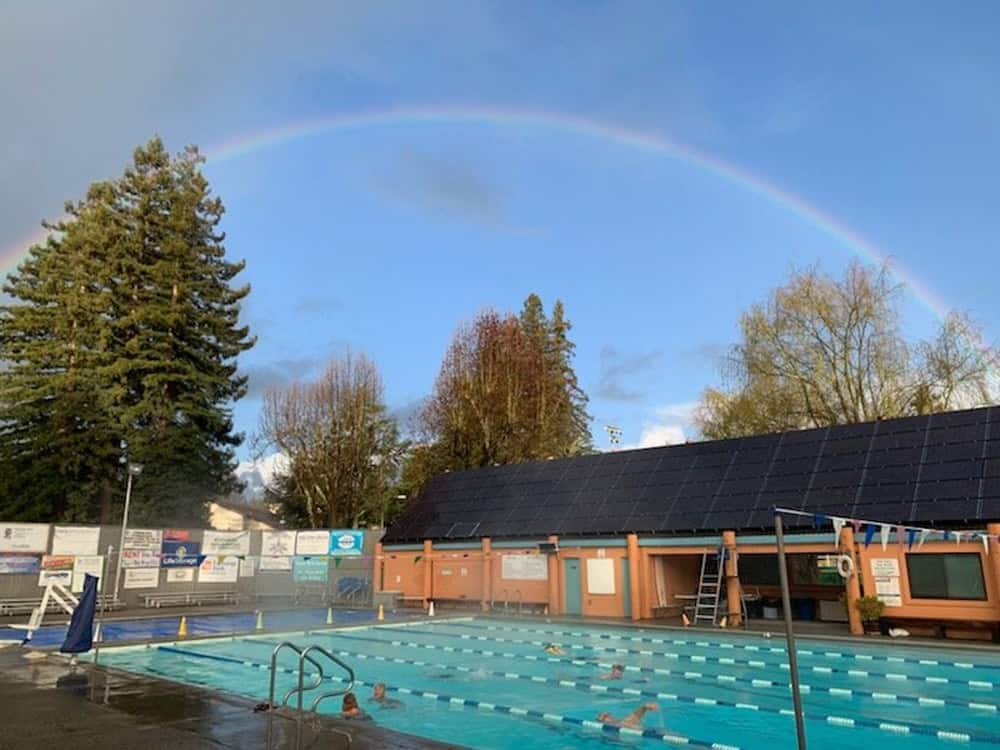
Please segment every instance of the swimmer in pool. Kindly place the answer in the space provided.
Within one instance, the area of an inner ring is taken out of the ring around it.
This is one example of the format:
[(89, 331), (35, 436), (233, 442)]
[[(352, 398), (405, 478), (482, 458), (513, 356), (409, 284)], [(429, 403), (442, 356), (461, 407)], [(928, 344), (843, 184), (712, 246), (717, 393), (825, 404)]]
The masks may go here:
[(549, 643), (544, 646), (544, 652), (550, 655), (559, 656), (565, 656), (566, 652), (562, 648), (560, 645), (553, 643)]
[(657, 711), (659, 707), (655, 702), (650, 702), (640, 706), (629, 714), (620, 720), (616, 719), (612, 714), (605, 712), (598, 714), (597, 719), (599, 722), (613, 726), (636, 729), (641, 727), (643, 718), (646, 713), (653, 711)]
[(619, 680), (623, 678), (624, 674), (624, 666), (620, 664), (614, 664), (609, 672), (599, 675), (598, 679), (603, 680)]
[(391, 709), (400, 708), (404, 706), (403, 702), (397, 699), (386, 696), (386, 686), (384, 682), (378, 682), (373, 687), (373, 692), (370, 700), (375, 703), (379, 704), (382, 708)]
[(357, 699), (353, 692), (349, 692), (344, 695), (342, 703), (341, 718), (359, 720), (370, 720), (370, 717), (359, 707)]

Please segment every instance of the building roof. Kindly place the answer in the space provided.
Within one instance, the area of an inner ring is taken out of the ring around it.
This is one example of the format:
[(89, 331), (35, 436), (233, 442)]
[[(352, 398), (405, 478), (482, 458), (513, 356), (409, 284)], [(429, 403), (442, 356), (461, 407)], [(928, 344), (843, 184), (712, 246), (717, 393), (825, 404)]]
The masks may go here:
[(244, 518), (266, 524), (272, 525), (276, 528), (280, 526), (281, 522), (279, 516), (262, 507), (249, 504), (240, 499), (219, 498), (211, 501), (211, 503), (240, 515)]
[[(977, 409), (719, 441), (710, 441), (443, 473), (431, 480), (419, 500), (387, 531), (384, 542), (539, 537), (554, 533), (564, 536), (619, 535), (630, 532), (665, 535), (772, 529), (774, 506), (869, 520), (953, 527), (1000, 519), (1000, 406)], [(809, 519), (788, 519), (787, 526), (808, 524)]]

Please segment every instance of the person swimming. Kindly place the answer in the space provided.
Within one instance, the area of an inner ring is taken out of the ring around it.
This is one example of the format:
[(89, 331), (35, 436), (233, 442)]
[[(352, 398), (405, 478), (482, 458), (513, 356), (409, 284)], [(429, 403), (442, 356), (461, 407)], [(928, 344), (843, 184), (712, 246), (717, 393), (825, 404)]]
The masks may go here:
[(341, 718), (345, 719), (362, 720), (370, 720), (370, 718), (360, 707), (356, 697), (353, 692), (348, 692), (343, 697), (341, 713)]
[(617, 719), (611, 714), (607, 712), (603, 712), (597, 715), (597, 721), (612, 726), (628, 728), (637, 728), (641, 727), (643, 718), (646, 713), (653, 711), (657, 711), (660, 707), (654, 702), (650, 702), (640, 706), (630, 713), (621, 719)]
[(393, 709), (404, 707), (404, 703), (397, 699), (387, 696), (386, 691), (386, 686), (384, 682), (378, 682), (373, 687), (373, 692), (370, 700), (375, 703), (379, 704), (382, 708)]
[(566, 653), (559, 644), (552, 643), (548, 643), (543, 647), (544, 652), (550, 655), (559, 656), (566, 656)]
[(609, 672), (599, 675), (597, 679), (604, 680), (619, 680), (623, 678), (625, 669), (623, 665), (619, 664), (614, 664)]

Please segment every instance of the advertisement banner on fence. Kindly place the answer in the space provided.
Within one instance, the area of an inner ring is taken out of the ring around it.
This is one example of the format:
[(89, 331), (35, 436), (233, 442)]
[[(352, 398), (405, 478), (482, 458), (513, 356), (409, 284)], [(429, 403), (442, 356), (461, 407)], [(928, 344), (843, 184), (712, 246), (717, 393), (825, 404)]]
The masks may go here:
[(159, 568), (134, 568), (124, 570), (124, 579), (123, 588), (128, 589), (156, 588), (159, 583)]
[(301, 531), (297, 532), (296, 546), (296, 554), (301, 555), (327, 555), (329, 550), (329, 532), (325, 530), (315, 530), (311, 531)]
[(44, 553), (48, 551), (49, 524), (29, 524), (13, 523), (11, 524), (0, 524), (0, 552), (33, 552)]
[(325, 556), (297, 556), (294, 561), (294, 569), (293, 578), (295, 582), (327, 582), (328, 578), (328, 558)]
[(199, 566), (198, 581), (208, 583), (233, 583), (237, 581), (239, 573), (239, 558), (233, 555), (228, 556), (207, 556)]
[(123, 549), (128, 550), (137, 550), (156, 553), (157, 555), (160, 553), (162, 542), (162, 531), (151, 529), (127, 529), (125, 533)]
[(74, 558), (73, 569), (72, 584), (71, 591), (75, 593), (79, 593), (83, 591), (84, 577), (87, 573), (98, 578), (102, 575), (103, 561), (103, 556), (98, 555), (96, 556), (78, 556)]
[(330, 547), (329, 551), (331, 555), (336, 557), (347, 556), (358, 556), (362, 555), (364, 543), (364, 532), (357, 530), (333, 530), (330, 534)]
[(100, 527), (67, 527), (55, 526), (53, 530), (51, 555), (79, 555), (92, 556), (98, 553)]
[(38, 586), (45, 586), (51, 583), (57, 583), (66, 586), (72, 585), (72, 576), (74, 557), (65, 555), (45, 555), (42, 559), (38, 582)]
[(293, 531), (262, 531), (262, 540), (261, 555), (266, 556), (289, 556), (295, 554), (296, 533)]
[(122, 568), (156, 568), (160, 567), (161, 556), (159, 550), (152, 552), (144, 550), (131, 549), (125, 548), (121, 554), (121, 562)]
[(163, 543), (162, 566), (166, 568), (189, 567), (197, 567), (200, 553), (200, 544), (195, 542), (165, 539)]
[(173, 568), (166, 571), (166, 582), (171, 583), (194, 582), (195, 568)]
[(292, 570), (292, 558), (288, 556), (265, 556), (260, 558), (259, 571), (283, 571), (287, 572)]
[(204, 531), (202, 546), (203, 553), (207, 555), (238, 555), (245, 556), (249, 554), (250, 548), (250, 531)]
[(0, 574), (35, 574), (39, 572), (40, 568), (40, 557), (32, 555), (20, 555), (2, 554), (0, 557)]
[(163, 535), (164, 541), (190, 541), (190, 531), (186, 529), (165, 529)]

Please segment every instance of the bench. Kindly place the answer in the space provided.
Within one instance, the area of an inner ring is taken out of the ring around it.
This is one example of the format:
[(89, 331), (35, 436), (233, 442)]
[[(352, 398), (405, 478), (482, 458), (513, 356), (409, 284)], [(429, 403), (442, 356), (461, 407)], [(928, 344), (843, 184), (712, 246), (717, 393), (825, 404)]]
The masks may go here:
[(993, 621), (952, 620), (936, 620), (921, 618), (884, 616), (879, 619), (878, 626), (882, 635), (888, 636), (890, 628), (897, 626), (913, 631), (913, 636), (920, 637), (920, 631), (931, 631), (933, 637), (940, 638), (947, 638), (947, 629), (953, 629), (971, 631), (984, 631), (990, 635), (992, 641), (1000, 644), (1000, 623)]
[(206, 604), (238, 604), (244, 598), (238, 591), (218, 591), (214, 592), (159, 593), (141, 595), (146, 608), (160, 608), (166, 606), (180, 606), (191, 605), (200, 606)]
[[(30, 615), (41, 603), (41, 597), (36, 598), (12, 598), (0, 599), (0, 616), (8, 616), (26, 614)], [(108, 610), (122, 609), (125, 605), (123, 601), (115, 600), (111, 594), (106, 594), (98, 600), (99, 606), (103, 600), (103, 609)], [(63, 610), (54, 599), (50, 599), (47, 606), (46, 612), (59, 612)]]

